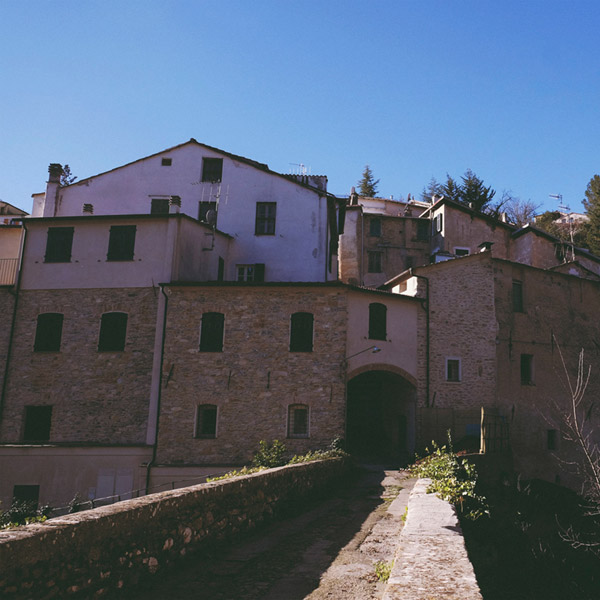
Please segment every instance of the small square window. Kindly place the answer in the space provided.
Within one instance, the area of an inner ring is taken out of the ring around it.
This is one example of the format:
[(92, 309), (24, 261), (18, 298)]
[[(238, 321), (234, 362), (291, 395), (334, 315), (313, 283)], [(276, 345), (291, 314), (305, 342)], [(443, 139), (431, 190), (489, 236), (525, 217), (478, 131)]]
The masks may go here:
[(521, 354), (520, 361), (521, 385), (534, 385), (534, 368), (533, 355), (527, 354)]
[(172, 164), (172, 158), (169, 158), (163, 157), (161, 163), (162, 166), (171, 166)]
[(236, 265), (237, 273), (237, 282), (264, 282), (264, 277), (265, 265), (261, 263), (250, 265)]
[(459, 247), (455, 247), (454, 249), (454, 253), (456, 257), (460, 257), (469, 255), (470, 254), (470, 250), (469, 248)]
[(312, 313), (304, 312), (298, 312), (291, 315), (290, 340), (289, 352), (313, 352), (313, 336), (314, 318)]
[(216, 438), (217, 418), (217, 405), (205, 404), (197, 406), (196, 421), (196, 426), (195, 437), (200, 438)]
[(277, 204), (274, 202), (256, 202), (256, 209), (255, 235), (275, 235), (276, 213)]
[(102, 314), (99, 338), (98, 351), (123, 351), (125, 346), (128, 314), (119, 312), (112, 312)]
[(48, 441), (50, 438), (52, 406), (27, 406), (25, 409), (25, 417), (23, 433), (23, 441), (28, 442), (39, 442)]
[(368, 265), (368, 273), (382, 273), (382, 252), (376, 251), (367, 251)]
[(369, 235), (376, 237), (381, 237), (382, 233), (382, 221), (380, 217), (371, 217), (369, 220)]
[(422, 220), (417, 220), (416, 223), (417, 230), (416, 237), (418, 241), (429, 241), (429, 220)]
[(207, 312), (202, 315), (200, 339), (199, 351), (204, 352), (223, 352), (224, 325), (224, 314), (215, 312)]
[(134, 259), (134, 252), (136, 229), (135, 225), (128, 225), (124, 226), (111, 226), (110, 232), (107, 261), (129, 261)]
[(220, 182), (222, 179), (223, 159), (219, 158), (212, 158), (204, 157), (202, 165), (202, 182)]
[(461, 364), (460, 359), (456, 358), (446, 358), (446, 380), (450, 382), (461, 382)]
[(63, 322), (63, 314), (57, 313), (45, 313), (38, 315), (34, 346), (34, 352), (56, 352), (60, 351)]
[(169, 214), (169, 198), (151, 198), (151, 214)]
[(50, 227), (48, 231), (45, 258), (45, 262), (49, 263), (54, 262), (71, 262), (71, 256), (74, 231), (74, 227)]
[(548, 429), (547, 432), (547, 450), (554, 451), (558, 450), (559, 434), (558, 430), (554, 429)]
[(305, 438), (309, 437), (309, 413), (308, 406), (300, 404), (295, 405), (290, 405), (288, 409), (288, 438)]

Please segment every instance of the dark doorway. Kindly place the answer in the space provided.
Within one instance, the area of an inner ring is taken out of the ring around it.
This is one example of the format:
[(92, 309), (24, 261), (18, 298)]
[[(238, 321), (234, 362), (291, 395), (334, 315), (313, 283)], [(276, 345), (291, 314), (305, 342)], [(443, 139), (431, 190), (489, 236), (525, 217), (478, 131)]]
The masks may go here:
[(362, 459), (386, 463), (392, 463), (398, 466), (405, 464), (411, 459), (414, 451), (414, 438), (415, 404), (416, 392), (414, 386), (401, 376), (387, 371), (370, 371), (356, 376), (348, 382), (347, 405), (347, 445), (350, 452)]

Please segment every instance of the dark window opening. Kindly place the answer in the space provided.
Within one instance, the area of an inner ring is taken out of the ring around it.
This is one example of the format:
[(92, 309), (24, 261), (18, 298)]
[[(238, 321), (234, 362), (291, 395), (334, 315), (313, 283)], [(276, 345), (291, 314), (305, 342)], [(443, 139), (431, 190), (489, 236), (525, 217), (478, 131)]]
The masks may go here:
[(405, 268), (408, 269), (412, 268), (414, 265), (414, 257), (412, 256), (407, 255), (405, 258)]
[(371, 303), (369, 306), (369, 339), (386, 340), (387, 336), (386, 326), (387, 328), (387, 307), (380, 303)]
[(45, 257), (45, 262), (70, 262), (71, 258), (72, 246), (74, 231), (74, 227), (53, 227), (48, 229), (47, 243)]
[[(199, 204), (198, 220), (202, 222), (211, 224), (216, 225), (217, 204), (216, 201), (200, 201)], [(214, 212), (214, 222), (210, 222)], [(209, 214), (210, 210), (213, 213)]]
[(123, 351), (125, 347), (126, 336), (128, 316), (126, 313), (116, 312), (111, 312), (102, 314), (99, 338), (98, 351)]
[(224, 314), (215, 312), (203, 313), (202, 318), (199, 350), (202, 352), (222, 352), (223, 348), (224, 326)]
[(252, 265), (237, 265), (237, 281), (242, 282), (264, 282), (265, 265), (261, 263), (257, 263)]
[(57, 313), (44, 313), (38, 315), (34, 346), (34, 351), (39, 352), (56, 352), (60, 350), (63, 322), (63, 314)]
[(169, 214), (169, 198), (152, 198), (151, 201), (151, 214)]
[(381, 237), (382, 233), (382, 222), (381, 218), (377, 217), (371, 217), (369, 221), (369, 235), (376, 237)]
[(523, 286), (522, 282), (517, 280), (513, 280), (512, 285), (512, 304), (514, 312), (524, 312), (523, 291)]
[(456, 257), (468, 256), (470, 254), (470, 250), (467, 248), (454, 248), (454, 253)]
[(533, 360), (533, 355), (527, 354), (521, 354), (520, 361), (521, 385), (534, 385)]
[(217, 281), (224, 281), (225, 262), (223, 258), (222, 257), (218, 257), (218, 266)]
[(13, 506), (17, 504), (26, 505), (31, 509), (31, 516), (34, 516), (36, 510), (37, 510), (39, 502), (39, 485), (15, 485), (13, 488), (13, 495), (12, 502)]
[(429, 221), (425, 220), (417, 220), (416, 222), (417, 230), (416, 237), (418, 241), (428, 241), (429, 237)]
[(382, 252), (376, 251), (367, 251), (368, 263), (368, 273), (382, 273)]
[(302, 312), (298, 312), (291, 315), (290, 342), (290, 352), (313, 352), (313, 330), (314, 318), (312, 313)]
[(50, 437), (52, 406), (25, 406), (25, 418), (23, 434), (23, 441), (28, 442), (39, 442), (48, 441)]
[(164, 166), (171, 166), (172, 164), (172, 158), (162, 158), (161, 165)]
[(554, 429), (548, 429), (547, 432), (547, 449), (553, 451), (558, 450), (558, 441), (559, 437), (558, 434), (558, 430)]
[(308, 407), (305, 405), (298, 404), (296, 405), (290, 405), (288, 411), (288, 438), (304, 438), (308, 437), (309, 431), (308, 425), (309, 423), (308, 415), (309, 417)]
[(446, 380), (453, 382), (459, 382), (461, 378), (460, 367), (460, 359), (447, 359), (446, 364)]
[(110, 232), (107, 261), (122, 261), (133, 260), (134, 256), (134, 251), (136, 231), (136, 225), (128, 225), (124, 226), (112, 226)]
[(222, 178), (223, 159), (219, 158), (210, 158), (204, 157), (202, 165), (202, 182), (220, 182)]
[(257, 202), (256, 207), (256, 212), (255, 235), (275, 235), (276, 213), (276, 208), (277, 204), (274, 202)]
[(208, 404), (204, 405), (199, 405), (197, 408), (196, 431), (196, 438), (212, 438), (216, 437), (217, 413), (217, 406)]

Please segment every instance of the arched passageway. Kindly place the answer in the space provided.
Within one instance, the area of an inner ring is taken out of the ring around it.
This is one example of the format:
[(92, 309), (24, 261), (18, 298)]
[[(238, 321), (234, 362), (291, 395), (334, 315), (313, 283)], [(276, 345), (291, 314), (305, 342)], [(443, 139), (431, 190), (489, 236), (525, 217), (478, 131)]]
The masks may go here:
[(350, 452), (359, 457), (367, 460), (405, 464), (410, 460), (414, 451), (415, 441), (415, 413), (416, 391), (414, 385), (396, 373), (378, 370), (361, 373), (347, 383), (347, 445)]

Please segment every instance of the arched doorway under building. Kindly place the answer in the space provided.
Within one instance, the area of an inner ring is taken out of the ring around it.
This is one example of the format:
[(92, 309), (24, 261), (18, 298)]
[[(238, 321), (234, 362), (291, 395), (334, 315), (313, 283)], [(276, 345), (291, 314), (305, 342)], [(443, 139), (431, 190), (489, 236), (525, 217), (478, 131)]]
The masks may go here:
[(347, 386), (347, 446), (349, 451), (361, 459), (400, 465), (406, 464), (412, 457), (415, 445), (415, 417), (416, 389), (412, 383), (397, 373), (383, 370), (371, 370), (357, 375), (349, 380)]

